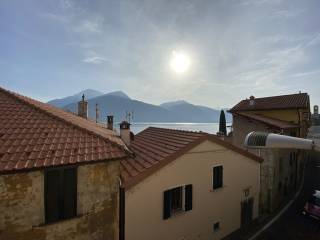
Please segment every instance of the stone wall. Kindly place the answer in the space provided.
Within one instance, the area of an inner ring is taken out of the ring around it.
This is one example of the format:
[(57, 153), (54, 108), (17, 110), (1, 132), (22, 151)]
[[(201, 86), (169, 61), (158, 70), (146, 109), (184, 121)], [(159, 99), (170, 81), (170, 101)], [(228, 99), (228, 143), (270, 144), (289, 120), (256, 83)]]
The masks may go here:
[(45, 224), (44, 207), (44, 171), (34, 171), (30, 172), (5, 175), (0, 175), (0, 239), (11, 240), (23, 239), (26, 240), (33, 239), (60, 240), (75, 239), (79, 240), (92, 239), (117, 239), (118, 231), (118, 194), (119, 160), (95, 164), (78, 166), (77, 205), (77, 216), (74, 218), (53, 223)]
[[(299, 169), (301, 164), (302, 154), (300, 154), (297, 163), (290, 163), (290, 153), (298, 151), (291, 149), (286, 150), (268, 149), (262, 149), (258, 150), (252, 149), (247, 149), (251, 152), (262, 157), (264, 161), (261, 165), (261, 176), (260, 211), (261, 214), (268, 212), (271, 212), (276, 209), (292, 195), (295, 191), (294, 181), (297, 181), (296, 185), (298, 185), (300, 178), (300, 173)], [(279, 133), (279, 130), (274, 129), (264, 124), (238, 116), (233, 116), (233, 132), (232, 141), (234, 145), (244, 148), (244, 140), (247, 134), (253, 131), (272, 132)], [(291, 133), (284, 133), (288, 135)]]

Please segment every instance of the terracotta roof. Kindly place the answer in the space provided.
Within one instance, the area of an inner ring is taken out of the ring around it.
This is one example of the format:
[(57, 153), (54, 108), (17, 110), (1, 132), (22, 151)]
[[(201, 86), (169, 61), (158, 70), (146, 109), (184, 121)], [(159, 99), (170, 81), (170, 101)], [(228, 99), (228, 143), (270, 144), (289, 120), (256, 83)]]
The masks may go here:
[(271, 126), (281, 129), (286, 129), (299, 128), (299, 125), (297, 124), (286, 121), (281, 120), (265, 116), (265, 115), (258, 114), (244, 113), (240, 112), (235, 114), (236, 115), (251, 119), (265, 124)]
[(253, 99), (253, 103), (254, 104), (250, 105), (250, 99), (243, 100), (230, 109), (229, 112), (246, 111), (262, 110), (279, 109), (303, 108), (309, 108), (309, 95), (306, 93), (300, 93), (296, 94), (286, 95), (267, 97), (261, 98), (255, 98)]
[(128, 189), (156, 171), (185, 153), (200, 143), (206, 140), (212, 141), (248, 157), (259, 162), (263, 161), (261, 158), (249, 152), (239, 148), (217, 137), (217, 136), (202, 132), (196, 132), (150, 127), (136, 135), (130, 146), (135, 155), (135, 158), (128, 158), (121, 161), (121, 177), (124, 183), (125, 188)]
[(88, 162), (122, 158), (126, 156), (126, 147), (118, 136), (112, 131), (102, 128), (93, 122), (87, 120), (52, 106), (0, 88), (0, 173), (62, 165), (84, 163)]

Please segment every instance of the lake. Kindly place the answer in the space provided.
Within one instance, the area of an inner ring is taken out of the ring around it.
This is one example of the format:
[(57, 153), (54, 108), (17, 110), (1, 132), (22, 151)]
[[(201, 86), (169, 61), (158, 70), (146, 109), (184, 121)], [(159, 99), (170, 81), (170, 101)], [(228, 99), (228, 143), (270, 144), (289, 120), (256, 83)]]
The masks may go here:
[[(167, 128), (170, 129), (186, 130), (191, 131), (200, 131), (210, 133), (217, 133), (219, 129), (219, 123), (131, 123), (131, 131), (135, 134), (136, 134), (149, 127)], [(119, 125), (115, 124), (117, 127), (118, 125), (117, 129), (119, 132)], [(231, 125), (231, 123), (227, 123), (227, 126)], [(228, 127), (227, 130), (229, 130)]]

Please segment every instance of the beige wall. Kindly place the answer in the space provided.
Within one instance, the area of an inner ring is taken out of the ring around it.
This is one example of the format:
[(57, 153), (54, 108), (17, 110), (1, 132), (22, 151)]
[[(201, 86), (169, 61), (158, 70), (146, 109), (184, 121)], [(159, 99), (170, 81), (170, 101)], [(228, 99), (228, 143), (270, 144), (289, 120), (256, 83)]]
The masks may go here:
[[(240, 203), (243, 197), (243, 190), (250, 187), (251, 194), (254, 198), (254, 219), (258, 216), (259, 189), (260, 175), (259, 169), (261, 165), (257, 162), (209, 141), (205, 141), (185, 154), (142, 181), (140, 183), (126, 191), (126, 215), (125, 230), (126, 240), (161, 239), (172, 239), (176, 240), (185, 239), (219, 239), (234, 231), (240, 227)], [(163, 192), (173, 187), (188, 184), (193, 184), (193, 209), (187, 212), (183, 212), (166, 220), (163, 220)], [(224, 187), (212, 192), (212, 168), (217, 165), (223, 165), (224, 173)], [(216, 221), (220, 221), (221, 229), (213, 233), (213, 225)]]
[(75, 218), (45, 225), (44, 210), (44, 172), (42, 171), (5, 175), (0, 175), (0, 239), (11, 240), (15, 240), (22, 239), (26, 240), (37, 239), (55, 240), (80, 239), (117, 239), (118, 229), (118, 191), (119, 161), (78, 166), (78, 178), (77, 193), (78, 197), (77, 206), (77, 217)]
[(269, 110), (261, 111), (263, 110), (255, 111), (247, 111), (244, 113), (250, 113), (259, 114), (270, 117), (286, 121), (291, 121), (295, 123), (299, 123), (299, 111), (296, 109), (282, 109), (278, 110)]

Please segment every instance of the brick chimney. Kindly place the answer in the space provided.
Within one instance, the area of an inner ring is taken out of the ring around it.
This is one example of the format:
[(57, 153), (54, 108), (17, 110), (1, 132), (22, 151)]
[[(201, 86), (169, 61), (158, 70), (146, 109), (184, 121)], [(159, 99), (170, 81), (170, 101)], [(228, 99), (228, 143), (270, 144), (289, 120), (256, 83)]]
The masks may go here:
[(88, 118), (88, 103), (85, 99), (84, 93), (82, 96), (82, 100), (78, 102), (78, 116), (79, 116), (86, 119)]
[(109, 130), (113, 130), (113, 115), (108, 115), (107, 118), (107, 127)]
[(130, 146), (131, 139), (130, 126), (131, 124), (130, 123), (126, 121), (122, 121), (120, 124), (120, 136), (121, 138), (127, 146)]

